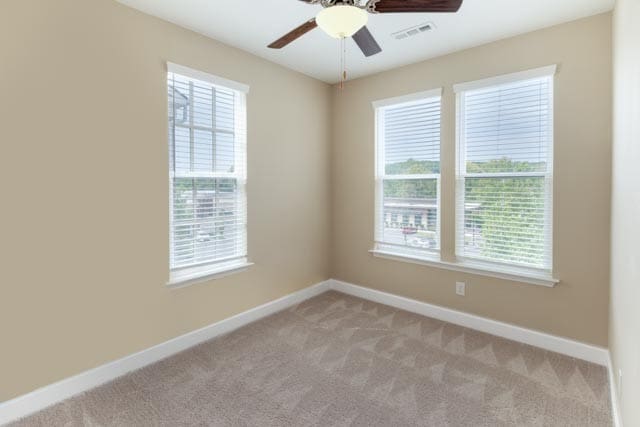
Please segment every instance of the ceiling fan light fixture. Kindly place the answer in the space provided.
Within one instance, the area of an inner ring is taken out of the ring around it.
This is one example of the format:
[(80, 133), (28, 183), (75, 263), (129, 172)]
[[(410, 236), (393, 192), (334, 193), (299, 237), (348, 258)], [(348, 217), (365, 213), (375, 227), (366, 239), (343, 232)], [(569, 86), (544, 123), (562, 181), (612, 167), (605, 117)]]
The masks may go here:
[(323, 9), (317, 14), (316, 19), (318, 26), (330, 36), (336, 38), (344, 38), (353, 36), (359, 30), (366, 25), (368, 18), (367, 12), (363, 9), (349, 5), (338, 5)]

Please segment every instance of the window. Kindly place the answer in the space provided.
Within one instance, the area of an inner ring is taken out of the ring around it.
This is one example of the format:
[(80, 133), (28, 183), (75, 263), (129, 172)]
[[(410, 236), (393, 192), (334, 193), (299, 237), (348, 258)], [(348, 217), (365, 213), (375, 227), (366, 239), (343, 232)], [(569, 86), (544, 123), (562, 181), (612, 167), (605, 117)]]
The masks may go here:
[(552, 189), (553, 167), (553, 81), (556, 66), (457, 86), (458, 98), (458, 136), (456, 206), (457, 220), (456, 253), (459, 258), (518, 268), (552, 271)]
[(170, 198), (170, 283), (177, 283), (247, 266), (246, 221), (246, 108), (245, 100), (247, 88), (242, 85), (202, 73), (174, 64), (168, 64), (169, 156)]
[(421, 257), (437, 254), (440, 248), (439, 217), (440, 167), (440, 136), (441, 90), (436, 90), (374, 103), (377, 124), (376, 221), (375, 234), (376, 250), (406, 255)]

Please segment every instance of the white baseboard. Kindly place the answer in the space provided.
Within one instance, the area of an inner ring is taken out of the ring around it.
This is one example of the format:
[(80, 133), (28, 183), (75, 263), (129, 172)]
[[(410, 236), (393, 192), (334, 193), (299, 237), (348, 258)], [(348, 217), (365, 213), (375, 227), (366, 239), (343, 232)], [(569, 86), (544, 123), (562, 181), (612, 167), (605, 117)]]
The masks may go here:
[(610, 353), (609, 352), (607, 360), (607, 365), (609, 381), (611, 402), (612, 415), (613, 419), (614, 427), (623, 427), (618, 397), (617, 384), (613, 365)]
[(438, 306), (337, 280), (333, 279), (328, 281), (330, 289), (357, 297), (444, 321), (548, 350), (607, 367), (609, 381), (613, 423), (614, 427), (623, 427), (620, 410), (613, 367), (608, 349), (560, 337), (467, 313)]
[(617, 396), (609, 354), (607, 349), (532, 330), (431, 304), (332, 279), (317, 284), (176, 338), (44, 387), (14, 399), (0, 403), (0, 425), (19, 419), (121, 376), (175, 354), (188, 348), (226, 333), (327, 291), (331, 289), (365, 299), (509, 339), (549, 350), (605, 366), (609, 369), (612, 405), (616, 426), (620, 427)]
[(608, 364), (608, 349), (583, 343), (533, 330), (459, 311), (435, 305), (360, 286), (333, 279), (328, 282), (331, 289), (351, 295), (447, 322), (541, 348), (605, 366)]
[(215, 323), (144, 350), (41, 388), (29, 393), (8, 401), (0, 402), (0, 425), (14, 421), (78, 394), (103, 384), (132, 371), (143, 367), (175, 354), (188, 348), (226, 333), (327, 291), (329, 287), (329, 282), (325, 281)]

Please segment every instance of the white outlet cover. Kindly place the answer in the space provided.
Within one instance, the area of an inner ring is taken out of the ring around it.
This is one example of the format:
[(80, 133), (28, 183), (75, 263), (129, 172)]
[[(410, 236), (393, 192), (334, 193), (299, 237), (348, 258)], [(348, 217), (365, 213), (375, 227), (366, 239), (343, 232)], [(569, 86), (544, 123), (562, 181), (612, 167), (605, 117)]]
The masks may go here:
[(466, 286), (467, 285), (463, 282), (456, 282), (456, 294), (461, 296), (465, 296)]
[(622, 387), (622, 369), (618, 369), (618, 376), (617, 389), (618, 397), (620, 398), (621, 391)]

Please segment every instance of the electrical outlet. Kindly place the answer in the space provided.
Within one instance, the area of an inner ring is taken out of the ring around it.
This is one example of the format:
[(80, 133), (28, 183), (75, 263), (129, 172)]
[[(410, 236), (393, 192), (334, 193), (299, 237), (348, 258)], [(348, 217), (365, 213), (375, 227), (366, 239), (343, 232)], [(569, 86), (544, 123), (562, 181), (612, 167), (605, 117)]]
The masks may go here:
[(466, 286), (467, 285), (463, 282), (456, 282), (456, 294), (461, 296), (465, 296)]
[(618, 374), (617, 389), (618, 399), (620, 399), (621, 398), (620, 393), (621, 395), (622, 381), (622, 369), (618, 369)]

